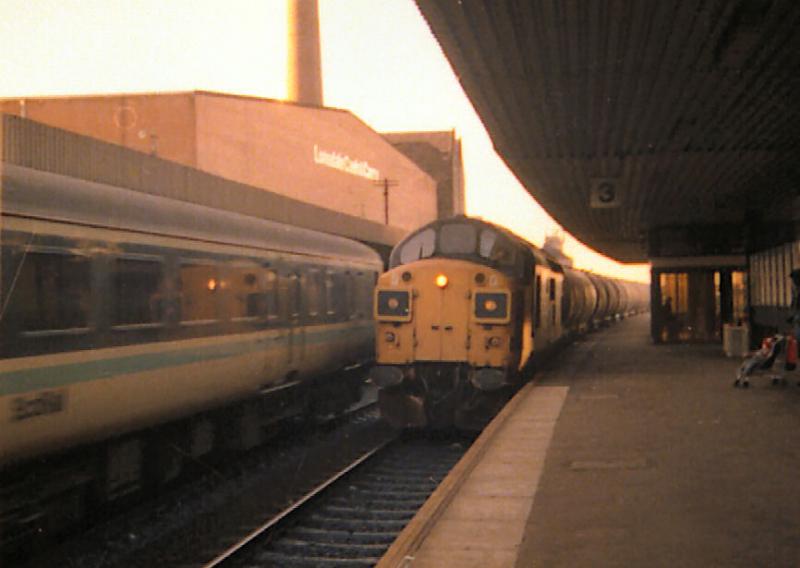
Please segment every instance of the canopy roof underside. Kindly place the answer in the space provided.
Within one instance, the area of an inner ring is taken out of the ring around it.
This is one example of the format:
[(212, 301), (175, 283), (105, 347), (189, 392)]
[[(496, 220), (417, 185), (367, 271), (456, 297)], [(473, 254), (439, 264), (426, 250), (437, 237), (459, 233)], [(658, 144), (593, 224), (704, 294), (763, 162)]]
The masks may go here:
[(587, 2), (580, 0), (416, 0), (420, 8), (492, 138), (498, 152), (528, 190), (563, 227), (585, 243), (614, 258), (626, 262), (647, 260), (647, 238), (656, 227), (737, 225), (755, 216), (785, 216), (791, 222), (791, 201), (797, 194), (800, 165), (796, 158), (800, 133), (800, 99), (796, 90), (800, 79), (800, 5), (793, 0), (662, 0), (653, 3), (630, 0)]

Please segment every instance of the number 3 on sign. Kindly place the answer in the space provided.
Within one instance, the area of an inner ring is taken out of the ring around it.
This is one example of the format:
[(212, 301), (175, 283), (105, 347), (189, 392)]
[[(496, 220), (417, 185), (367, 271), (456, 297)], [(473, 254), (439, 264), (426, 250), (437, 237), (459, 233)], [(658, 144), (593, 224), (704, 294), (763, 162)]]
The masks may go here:
[(602, 178), (597, 178), (592, 180), (590, 198), (590, 206), (593, 208), (605, 208), (618, 207), (620, 204), (618, 184), (616, 179)]

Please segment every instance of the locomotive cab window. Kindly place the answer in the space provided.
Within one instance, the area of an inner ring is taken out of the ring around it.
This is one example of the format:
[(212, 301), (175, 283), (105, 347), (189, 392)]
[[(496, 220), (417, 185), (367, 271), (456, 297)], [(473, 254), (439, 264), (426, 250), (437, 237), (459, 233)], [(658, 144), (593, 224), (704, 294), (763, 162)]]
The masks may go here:
[(450, 224), (441, 226), (439, 237), (439, 252), (446, 254), (475, 254), (477, 246), (477, 236), (475, 227), (467, 224)]
[(403, 245), (400, 251), (400, 264), (406, 264), (423, 258), (427, 258), (433, 255), (435, 248), (435, 233), (433, 229), (425, 229), (416, 235), (410, 238), (410, 240)]
[(29, 252), (23, 255), (17, 278), (11, 291), (8, 304), (11, 308), (22, 332), (42, 332), (87, 329), (89, 320), (91, 275), (90, 259), (86, 256), (63, 253)]
[(156, 324), (160, 323), (166, 308), (167, 300), (163, 286), (163, 265), (159, 260), (130, 258), (118, 258), (113, 261), (112, 270), (112, 294), (111, 321), (113, 326), (122, 326)]

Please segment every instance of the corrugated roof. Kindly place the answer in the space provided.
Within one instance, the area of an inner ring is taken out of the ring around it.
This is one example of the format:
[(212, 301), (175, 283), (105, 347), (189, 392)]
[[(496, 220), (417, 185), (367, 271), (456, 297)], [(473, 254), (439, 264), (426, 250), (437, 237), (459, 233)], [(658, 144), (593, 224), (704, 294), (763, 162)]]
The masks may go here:
[[(799, 169), (794, 162), (800, 136), (800, 99), (797, 95), (800, 61), (800, 5), (791, 0), (662, 0), (658, 2), (550, 0), (416, 0), (502, 156), (531, 194), (574, 236), (623, 262), (645, 260), (644, 241), (649, 230), (658, 226), (742, 222), (747, 211), (765, 209), (773, 202), (795, 194)], [(606, 186), (615, 189), (613, 207), (591, 207)]]

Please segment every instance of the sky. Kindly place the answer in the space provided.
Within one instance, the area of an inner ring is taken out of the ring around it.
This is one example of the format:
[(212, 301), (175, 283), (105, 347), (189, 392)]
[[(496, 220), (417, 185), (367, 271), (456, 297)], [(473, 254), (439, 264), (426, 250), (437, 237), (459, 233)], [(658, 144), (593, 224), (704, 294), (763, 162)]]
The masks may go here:
[[(204, 90), (280, 99), (286, 98), (286, 2), (279, 0), (0, 0), (0, 97)], [(413, 0), (319, 0), (324, 99), (326, 105), (350, 110), (377, 131), (428, 130), (455, 130), (462, 140), (467, 196), (467, 213), (503, 225), (540, 246), (545, 236), (561, 228), (539, 207), (495, 153), (491, 141)], [(626, 279), (649, 281), (648, 265), (622, 265), (592, 251), (567, 234), (564, 249), (578, 267)]]

